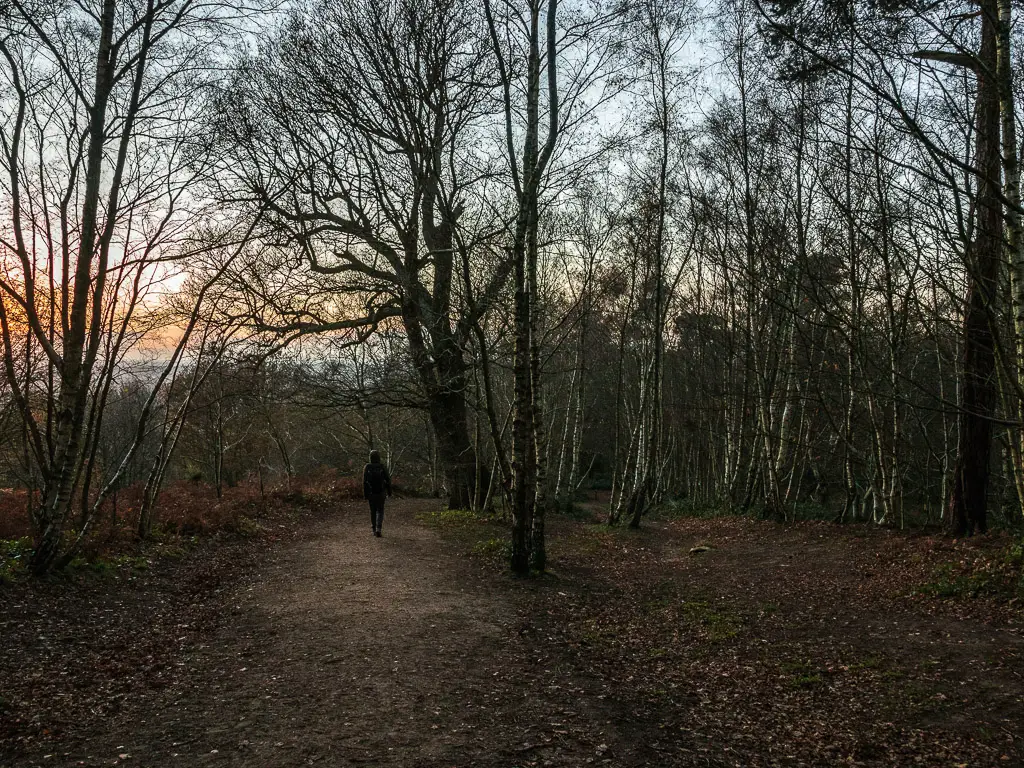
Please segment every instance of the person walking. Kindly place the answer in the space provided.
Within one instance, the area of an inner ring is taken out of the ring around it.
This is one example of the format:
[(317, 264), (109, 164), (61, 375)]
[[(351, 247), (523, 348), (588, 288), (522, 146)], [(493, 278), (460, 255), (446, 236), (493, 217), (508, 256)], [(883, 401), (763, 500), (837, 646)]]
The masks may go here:
[(364, 497), (369, 501), (372, 530), (375, 537), (382, 537), (381, 532), (384, 514), (385, 498), (390, 497), (392, 492), (390, 475), (386, 466), (382, 463), (379, 451), (373, 449), (369, 455), (369, 462), (364, 469), (363, 481)]

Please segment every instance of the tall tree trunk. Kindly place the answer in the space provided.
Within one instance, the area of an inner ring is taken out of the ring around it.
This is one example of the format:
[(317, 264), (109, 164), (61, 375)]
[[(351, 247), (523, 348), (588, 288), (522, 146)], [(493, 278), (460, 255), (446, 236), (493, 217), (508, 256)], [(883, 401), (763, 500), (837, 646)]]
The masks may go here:
[(535, 505), (536, 481), (536, 447), (534, 438), (532, 409), (534, 402), (530, 361), (530, 299), (526, 273), (525, 247), (515, 249), (515, 255), (514, 358), (514, 404), (512, 451), (513, 458), (512, 511), (512, 539), (511, 570), (518, 575), (528, 575), (530, 566), (531, 554), (531, 538)]
[[(89, 144), (82, 202), (82, 219), (78, 257), (75, 268), (70, 320), (63, 351), (54, 459), (45, 480), (39, 515), (42, 525), (38, 533), (31, 565), (34, 573), (44, 573), (58, 560), (65, 522), (69, 515), (82, 449), (82, 428), (88, 395), (92, 358), (86, 351), (86, 340), (91, 324), (94, 334), (99, 332), (99, 314), (105, 276), (102, 266), (94, 284), (92, 279), (93, 259), (97, 252), (102, 171), (106, 138), (106, 115), (113, 78), (112, 43), (115, 20), (115, 0), (104, 0), (101, 16), (94, 91), (89, 124)], [(92, 324), (89, 320), (90, 294), (93, 294)]]
[[(536, 525), (534, 519), (538, 498), (542, 492), (539, 486), (538, 461), (544, 448), (539, 398), (540, 388), (539, 340), (536, 335), (535, 307), (538, 294), (537, 276), (539, 205), (542, 178), (551, 159), (560, 130), (558, 85), (556, 72), (557, 42), (556, 26), (557, 0), (548, 0), (545, 23), (546, 61), (541, 52), (541, 0), (529, 0), (526, 61), (525, 120), (522, 153), (517, 153), (514, 142), (512, 91), (512, 74), (505, 57), (489, 1), (485, 0), (484, 9), (497, 62), (504, 96), (506, 138), (517, 201), (515, 224), (511, 247), (515, 290), (514, 323), (514, 402), (511, 505), (513, 514), (511, 569), (518, 575), (528, 575), (532, 563), (542, 569), (544, 564), (544, 536), (543, 517)], [(540, 139), (541, 66), (547, 67), (548, 131), (543, 145)]]
[(1024, 225), (1021, 213), (1020, 176), (1016, 122), (1011, 42), (1012, 12), (1012, 0), (997, 0), (999, 13), (997, 45), (998, 51), (998, 79), (1002, 134), (1003, 193), (1006, 205), (1006, 242), (1010, 279), (1015, 355), (1012, 367), (1017, 385), (1015, 394), (1009, 399), (1016, 402), (1016, 408), (1006, 413), (1015, 413), (1018, 424), (1009, 430), (1008, 439), (1012, 475), (1020, 506), (1019, 513), (1024, 513), (1024, 423)]
[(984, 0), (981, 4), (981, 43), (977, 73), (978, 77), (975, 166), (978, 173), (974, 239), (968, 246), (966, 263), (968, 290), (963, 329), (962, 364), (959, 411), (959, 437), (947, 523), (950, 533), (960, 535), (986, 531), (987, 526), (987, 502), (992, 433), (992, 418), (995, 401), (995, 356), (993, 323), (998, 281), (1003, 253), (1000, 176), (1000, 107), (998, 83), (994, 75), (997, 69), (997, 28), (998, 8), (996, 0)]
[(434, 354), (429, 353), (424, 331), (422, 305), (413, 298), (406, 301), (403, 308), (403, 318), (413, 363), (424, 391), (438, 458), (445, 481), (450, 509), (467, 509), (472, 506), (475, 486), (475, 454), (468, 424), (468, 409), (466, 404), (467, 372), (462, 352), (452, 334), (436, 328), (433, 340)]

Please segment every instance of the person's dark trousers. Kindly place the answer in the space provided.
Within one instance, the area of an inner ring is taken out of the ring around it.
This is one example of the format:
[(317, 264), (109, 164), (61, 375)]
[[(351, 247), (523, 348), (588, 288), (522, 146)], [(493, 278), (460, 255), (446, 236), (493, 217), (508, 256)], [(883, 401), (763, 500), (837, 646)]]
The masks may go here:
[(384, 515), (384, 509), (386, 494), (381, 493), (379, 494), (370, 494), (367, 498), (370, 509), (371, 523), (374, 533), (378, 535), (381, 531)]

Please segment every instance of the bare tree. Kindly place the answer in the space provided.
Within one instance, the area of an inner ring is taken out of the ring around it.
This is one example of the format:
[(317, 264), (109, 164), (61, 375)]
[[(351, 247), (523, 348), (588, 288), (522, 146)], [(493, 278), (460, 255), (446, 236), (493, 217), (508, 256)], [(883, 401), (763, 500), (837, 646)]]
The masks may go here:
[[(481, 45), (480, 15), (464, 0), (362, 0), (352, 3), (314, 3), (295, 13), (255, 60), (244, 62), (231, 90), (224, 94), (221, 128), (229, 160), (221, 169), (224, 179), (233, 179), (223, 194), (269, 210), (268, 224), (258, 234), (281, 258), (259, 276), (241, 275), (258, 327), (279, 333), (285, 341), (312, 333), (348, 333), (355, 344), (394, 321), (400, 322), (438, 444), (452, 508), (470, 507), (474, 493), (475, 451), (469, 434), (466, 396), (469, 373), (464, 353), (473, 319), (460, 317), (455, 266), (455, 239), (467, 202), (468, 189), (479, 176), (473, 143), (491, 84)], [(481, 312), (507, 279), (508, 269), (499, 260), (477, 309)]]
[(618, 25), (619, 8), (576, 9), (573, 20), (561, 26), (558, 0), (485, 0), (484, 8), (502, 94), (504, 121), (504, 146), (515, 207), (509, 235), (514, 287), (514, 410), (512, 432), (512, 485), (509, 493), (513, 517), (511, 566), (514, 573), (526, 575), (532, 567), (542, 572), (546, 564), (545, 533), (545, 434), (542, 408), (540, 343), (537, 310), (539, 290), (538, 275), (542, 197), (562, 139), (590, 115), (601, 98), (587, 100), (618, 51), (607, 34)]
[[(89, 487), (95, 445), (109, 391), (120, 362), (136, 338), (134, 320), (142, 304), (164, 275), (168, 260), (206, 251), (210, 244), (190, 238), (206, 215), (202, 202), (190, 193), (209, 168), (203, 161), (200, 96), (240, 11), (231, 3), (103, 0), (74, 5), (39, 5), (13, 0), (0, 20), (3, 96), (0, 140), (4, 206), (9, 216), (0, 245), (9, 256), (0, 280), (0, 316), (5, 374), (23, 422), (41, 498), (32, 515), (36, 544), (32, 568), (43, 573), (59, 560), (77, 489)], [(43, 364), (20, 377), (16, 360), (29, 347), (41, 351)], [(88, 528), (90, 514), (81, 515), (78, 541)]]

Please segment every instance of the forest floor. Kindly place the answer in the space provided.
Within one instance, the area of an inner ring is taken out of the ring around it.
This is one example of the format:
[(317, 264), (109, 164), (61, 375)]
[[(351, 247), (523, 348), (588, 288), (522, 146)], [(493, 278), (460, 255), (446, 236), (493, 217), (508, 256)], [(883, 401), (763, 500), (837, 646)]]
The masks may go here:
[(784, 526), (742, 518), (651, 520), (639, 531), (609, 529), (584, 519), (557, 518), (549, 524), (551, 573), (543, 578), (513, 580), (504, 569), (504, 530), (494, 523), (438, 511), (437, 501), (393, 500), (381, 540), (371, 537), (362, 502), (341, 502), (269, 535), (213, 541), (140, 570), (129, 563), (114, 573), (81, 580), (0, 586), (0, 766), (491, 766), (979, 766), (1024, 764), (1024, 617), (1016, 600), (998, 586), (1009, 571), (1019, 580), (1019, 555), (1000, 537), (963, 542), (869, 528), (808, 523)]

